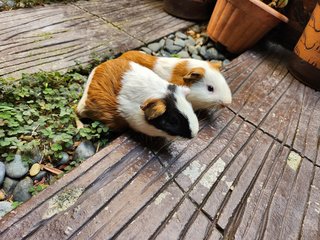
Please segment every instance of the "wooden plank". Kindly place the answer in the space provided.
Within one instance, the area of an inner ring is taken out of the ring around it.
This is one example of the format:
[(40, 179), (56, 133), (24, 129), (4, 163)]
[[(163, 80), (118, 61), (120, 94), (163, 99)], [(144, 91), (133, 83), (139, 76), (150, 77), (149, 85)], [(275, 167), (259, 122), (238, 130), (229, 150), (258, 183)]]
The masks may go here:
[(189, 240), (200, 239), (204, 239), (205, 237), (210, 224), (210, 223), (209, 219), (202, 213), (200, 211), (197, 217), (192, 224), (187, 230), (186, 228), (186, 233), (184, 237), (184, 239)]
[(314, 178), (311, 186), (309, 199), (308, 199), (306, 211), (302, 226), (301, 233), (301, 239), (305, 240), (312, 239), (319, 239), (320, 235), (320, 205), (319, 201), (320, 197), (320, 169), (316, 167)]
[(127, 0), (113, 1), (95, 0), (93, 1), (81, 1), (74, 3), (79, 7), (99, 16), (105, 20), (112, 23), (115, 26), (119, 28), (135, 38), (147, 43), (155, 40), (170, 33), (192, 25), (194, 24), (191, 22), (176, 18), (168, 14), (163, 11), (163, 1), (159, 0), (141, 0), (133, 1)]
[(160, 234), (155, 237), (155, 239), (161, 240), (174, 239), (179, 239), (179, 235), (180, 236), (182, 231), (188, 222), (190, 218), (196, 209), (195, 205), (191, 203), (191, 201), (186, 198), (168, 221), (161, 231)]

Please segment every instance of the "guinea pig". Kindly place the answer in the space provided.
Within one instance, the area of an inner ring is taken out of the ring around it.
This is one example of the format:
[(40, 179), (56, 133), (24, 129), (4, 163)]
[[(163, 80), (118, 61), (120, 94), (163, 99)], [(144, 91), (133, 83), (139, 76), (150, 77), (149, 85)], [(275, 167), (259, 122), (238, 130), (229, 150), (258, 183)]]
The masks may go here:
[(217, 106), (226, 106), (231, 104), (232, 98), (230, 89), (219, 69), (221, 68), (221, 63), (215, 63), (194, 59), (184, 59), (165, 57), (155, 57), (139, 51), (129, 51), (122, 54), (119, 58), (133, 61), (152, 70), (162, 78), (176, 85), (188, 86), (191, 90), (187, 98), (192, 104), (193, 110), (206, 109), (210, 109)]
[(190, 94), (190, 89), (186, 87), (170, 84), (161, 78), (151, 70), (133, 62), (123, 59), (114, 59), (101, 64), (94, 69), (89, 76), (83, 95), (78, 104), (76, 112), (79, 118), (87, 118), (100, 121), (107, 125), (110, 129), (116, 130), (122, 130), (129, 126), (133, 129), (150, 136), (157, 136), (172, 139), (176, 137), (191, 138), (195, 137), (199, 129), (199, 123), (190, 103), (186, 99), (186, 95)]

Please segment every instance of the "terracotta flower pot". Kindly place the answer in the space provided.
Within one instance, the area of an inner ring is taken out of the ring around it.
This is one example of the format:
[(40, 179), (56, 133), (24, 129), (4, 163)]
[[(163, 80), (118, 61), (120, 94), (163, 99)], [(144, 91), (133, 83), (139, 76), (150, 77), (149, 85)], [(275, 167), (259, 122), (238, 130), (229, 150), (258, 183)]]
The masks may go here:
[(164, 10), (170, 14), (184, 19), (193, 20), (207, 20), (209, 19), (213, 9), (215, 2), (214, 0), (164, 0)]
[(253, 46), (257, 42), (270, 30), (282, 21), (284, 22), (288, 22), (288, 18), (278, 12), (262, 2), (258, 0), (218, 0), (215, 7), (208, 25), (207, 32), (211, 39), (225, 46), (230, 53), (240, 53)]
[(289, 69), (292, 74), (299, 80), (309, 86), (317, 90), (320, 90), (320, 5), (319, 1), (316, 6), (311, 17), (294, 49), (295, 56), (294, 56), (289, 63)]

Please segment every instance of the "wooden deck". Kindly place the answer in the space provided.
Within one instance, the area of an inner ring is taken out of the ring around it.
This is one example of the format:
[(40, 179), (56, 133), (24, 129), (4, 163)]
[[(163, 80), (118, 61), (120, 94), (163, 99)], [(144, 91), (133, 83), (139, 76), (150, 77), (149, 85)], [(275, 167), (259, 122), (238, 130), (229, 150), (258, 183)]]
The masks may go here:
[[(234, 95), (234, 101), (230, 108), (215, 112), (212, 116), (201, 119), (201, 130), (196, 138), (188, 141), (176, 141), (168, 143), (159, 142), (147, 145), (132, 137), (130, 133), (122, 135), (101, 151), (12, 213), (5, 216), (0, 222), (0, 239), (175, 239), (319, 239), (320, 185), (320, 92), (316, 92), (295, 80), (287, 70), (285, 64), (289, 54), (277, 45), (248, 51), (231, 62), (224, 71)], [(67, 203), (65, 211), (59, 206)], [(77, 196), (70, 198), (70, 192)]]
[(66, 4), (54, 4), (44, 7), (0, 12), (0, 77), (20, 77), (22, 72), (36, 72), (40, 70), (63, 70), (76, 65), (76, 63), (86, 64), (96, 56), (105, 56), (118, 54), (127, 50), (137, 48), (171, 33), (194, 24), (194, 23), (173, 17), (163, 12), (163, 0), (138, 0), (134, 1), (126, 0), (89, 0)]

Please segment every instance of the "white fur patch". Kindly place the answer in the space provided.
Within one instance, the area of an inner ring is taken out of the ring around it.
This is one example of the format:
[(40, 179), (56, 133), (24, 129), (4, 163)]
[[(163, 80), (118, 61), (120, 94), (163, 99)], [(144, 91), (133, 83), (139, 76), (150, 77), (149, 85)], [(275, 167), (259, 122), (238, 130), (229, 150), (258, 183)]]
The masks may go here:
[(96, 68), (94, 68), (91, 72), (86, 83), (84, 91), (82, 96), (77, 106), (77, 111), (81, 117), (81, 112), (85, 110), (85, 103), (87, 98), (89, 86), (90, 86), (92, 79), (95, 73)]

